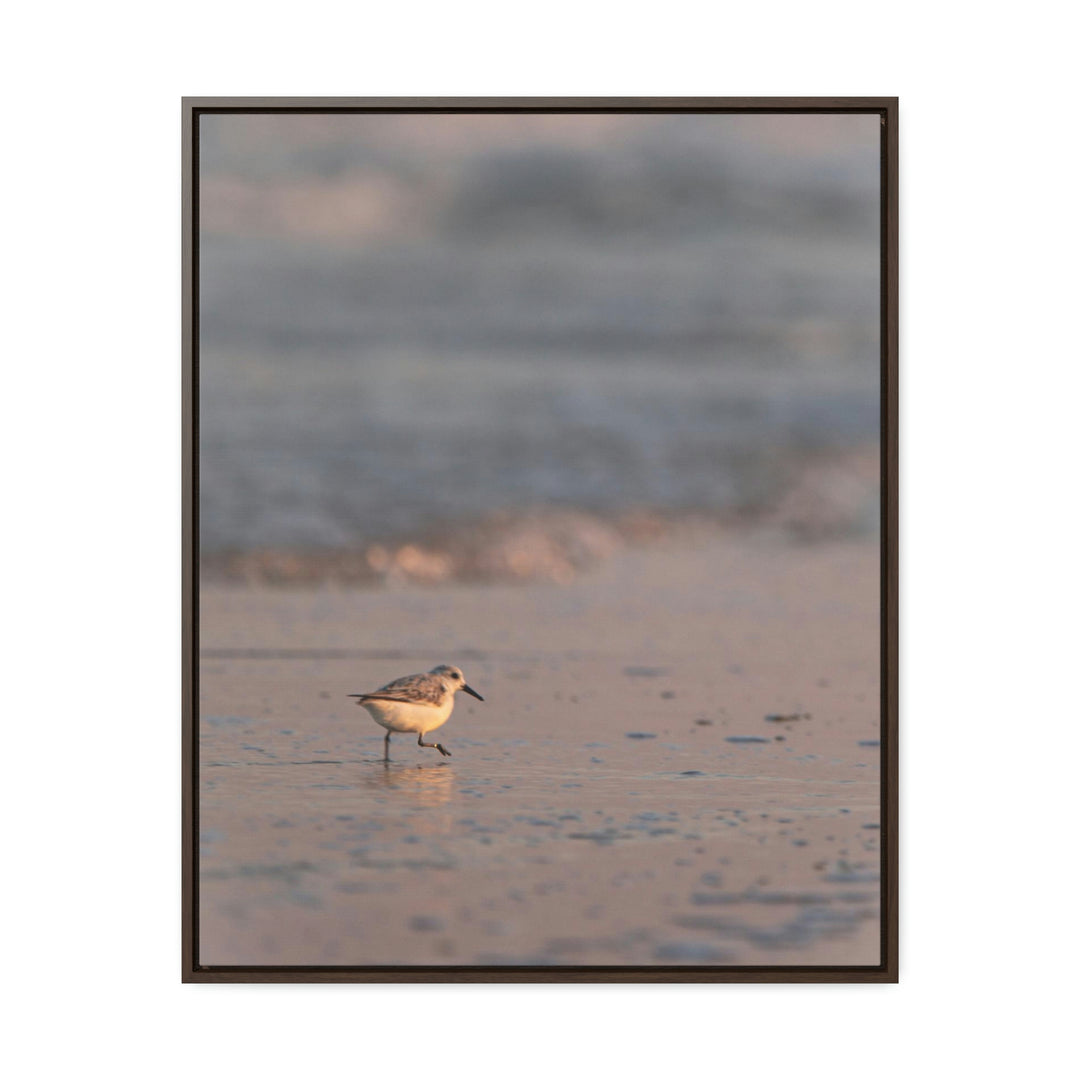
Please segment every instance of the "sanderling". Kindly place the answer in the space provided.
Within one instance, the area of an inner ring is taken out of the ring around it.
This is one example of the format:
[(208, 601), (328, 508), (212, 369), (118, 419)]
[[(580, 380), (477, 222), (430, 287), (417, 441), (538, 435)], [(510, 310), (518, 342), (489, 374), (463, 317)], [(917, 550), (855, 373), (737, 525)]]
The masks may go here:
[(371, 715), (378, 724), (387, 729), (384, 744), (384, 760), (389, 760), (390, 735), (394, 732), (418, 732), (418, 746), (436, 748), (443, 756), (451, 756), (449, 751), (440, 743), (423, 743), (423, 736), (444, 724), (453, 711), (456, 691), (462, 690), (483, 701), (481, 695), (467, 685), (460, 669), (451, 665), (439, 665), (429, 672), (401, 677), (370, 693), (351, 694)]

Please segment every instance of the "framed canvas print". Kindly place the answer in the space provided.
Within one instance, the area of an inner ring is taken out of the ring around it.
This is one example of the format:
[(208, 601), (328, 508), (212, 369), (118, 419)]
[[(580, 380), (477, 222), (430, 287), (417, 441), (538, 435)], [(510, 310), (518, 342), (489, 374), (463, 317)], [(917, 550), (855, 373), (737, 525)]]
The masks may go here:
[(558, 99), (184, 99), (184, 427), (183, 978), (188, 981), (893, 981), (897, 980), (897, 99)]

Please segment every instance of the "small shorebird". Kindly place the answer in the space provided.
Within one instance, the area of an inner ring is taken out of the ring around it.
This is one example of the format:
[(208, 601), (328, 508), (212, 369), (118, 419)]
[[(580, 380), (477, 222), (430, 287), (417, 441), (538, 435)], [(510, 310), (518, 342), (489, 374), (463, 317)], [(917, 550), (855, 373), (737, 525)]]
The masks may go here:
[(451, 756), (449, 751), (440, 743), (424, 743), (423, 736), (446, 723), (453, 710), (456, 692), (461, 689), (483, 702), (481, 695), (467, 685), (460, 669), (451, 665), (439, 665), (429, 672), (401, 677), (370, 693), (347, 695), (358, 699), (357, 704), (364, 707), (378, 724), (387, 729), (384, 744), (384, 760), (389, 760), (390, 735), (394, 732), (418, 732), (418, 746), (436, 748), (444, 756)]

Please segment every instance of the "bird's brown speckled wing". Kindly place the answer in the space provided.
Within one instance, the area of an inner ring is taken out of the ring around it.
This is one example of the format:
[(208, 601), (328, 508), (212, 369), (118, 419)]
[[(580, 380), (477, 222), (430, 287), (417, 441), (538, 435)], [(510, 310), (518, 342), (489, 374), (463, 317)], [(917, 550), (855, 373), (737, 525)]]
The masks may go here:
[(445, 693), (442, 680), (429, 673), (401, 677), (370, 693), (362, 696), (367, 699), (394, 701), (415, 704), (425, 704), (435, 706), (441, 704)]

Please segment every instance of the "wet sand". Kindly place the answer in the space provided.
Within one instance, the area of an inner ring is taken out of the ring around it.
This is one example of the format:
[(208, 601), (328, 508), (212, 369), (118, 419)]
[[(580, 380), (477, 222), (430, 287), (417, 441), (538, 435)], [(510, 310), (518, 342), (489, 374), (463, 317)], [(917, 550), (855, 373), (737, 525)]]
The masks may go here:
[[(865, 540), (796, 547), (771, 538), (714, 537), (691, 545), (626, 552), (567, 585), (471, 585), (373, 590), (204, 587), (201, 594), (199, 773), (200, 892), (199, 963), (214, 965), (877, 964), (879, 957), (879, 745), (878, 549)], [(486, 703), (463, 696), (438, 738), (453, 752), (449, 759), (396, 735), (385, 765), (381, 729), (345, 695), (442, 662), (459, 664)]]

